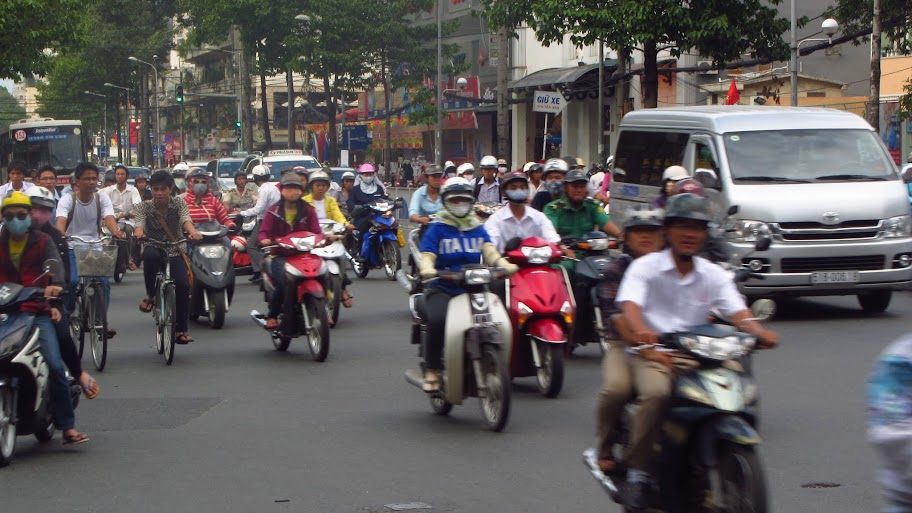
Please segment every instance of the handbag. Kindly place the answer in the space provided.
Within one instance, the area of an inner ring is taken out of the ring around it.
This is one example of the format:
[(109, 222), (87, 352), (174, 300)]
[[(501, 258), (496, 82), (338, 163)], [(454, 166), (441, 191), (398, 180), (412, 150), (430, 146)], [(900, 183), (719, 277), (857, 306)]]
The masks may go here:
[[(192, 291), (194, 276), (189, 256), (186, 253), (182, 248), (178, 247), (178, 250), (185, 263), (187, 270), (188, 286)], [(172, 243), (177, 240), (166, 223), (165, 219), (157, 209), (153, 210), (168, 238)]]

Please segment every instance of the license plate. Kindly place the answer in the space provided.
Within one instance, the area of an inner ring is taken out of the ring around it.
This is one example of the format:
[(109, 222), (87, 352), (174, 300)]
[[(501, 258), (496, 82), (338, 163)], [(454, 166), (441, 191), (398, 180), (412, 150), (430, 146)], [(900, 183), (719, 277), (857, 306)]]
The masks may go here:
[(823, 272), (811, 272), (811, 280), (812, 284), (848, 283), (855, 283), (859, 281), (859, 275), (858, 271), (827, 271)]

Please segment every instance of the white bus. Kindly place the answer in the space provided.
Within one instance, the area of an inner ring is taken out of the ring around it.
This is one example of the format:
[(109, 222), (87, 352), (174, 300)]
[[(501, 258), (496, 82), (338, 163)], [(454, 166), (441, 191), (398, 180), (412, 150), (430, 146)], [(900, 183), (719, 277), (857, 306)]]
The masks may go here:
[(6, 127), (0, 127), (0, 182), (7, 183), (7, 167), (11, 161), (19, 160), (25, 162), (29, 170), (48, 164), (54, 167), (57, 175), (58, 186), (66, 186), (69, 182), (69, 175), (78, 163), (84, 161), (87, 157), (88, 142), (80, 120), (56, 120), (52, 118), (20, 119)]

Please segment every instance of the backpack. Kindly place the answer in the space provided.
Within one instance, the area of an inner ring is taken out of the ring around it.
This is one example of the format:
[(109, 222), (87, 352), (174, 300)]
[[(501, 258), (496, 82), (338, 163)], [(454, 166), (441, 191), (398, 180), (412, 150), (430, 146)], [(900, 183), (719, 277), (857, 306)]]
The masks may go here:
[[(73, 219), (75, 212), (77, 199), (75, 197), (75, 193), (71, 193), (70, 195), (73, 196), (73, 204), (68, 213), (65, 227), (64, 234), (65, 234), (69, 227)], [(97, 223), (100, 229), (103, 220), (101, 214), (100, 198), (97, 192), (94, 195), (94, 200), (96, 204), (97, 219)]]

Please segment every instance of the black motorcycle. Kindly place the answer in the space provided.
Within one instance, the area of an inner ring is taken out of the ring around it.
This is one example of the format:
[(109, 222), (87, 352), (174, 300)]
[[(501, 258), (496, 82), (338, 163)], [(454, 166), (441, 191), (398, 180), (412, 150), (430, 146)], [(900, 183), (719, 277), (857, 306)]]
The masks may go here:
[(609, 252), (615, 240), (600, 232), (591, 232), (581, 239), (566, 239), (562, 241), (575, 251), (585, 253), (581, 258), (575, 259), (575, 270), (572, 282), (578, 316), (572, 337), (574, 346), (586, 345), (597, 341), (603, 354), (608, 350), (608, 342), (606, 324), (609, 320), (603, 319), (598, 294), (599, 285), (604, 279), (608, 266), (616, 260)]
[(195, 320), (201, 316), (208, 316), (211, 329), (222, 329), (234, 294), (235, 269), (233, 264), (231, 247), (223, 242), (229, 230), (213, 220), (195, 225), (197, 230), (204, 237), (192, 246), (191, 259), (193, 278), (190, 306), (190, 319)]

